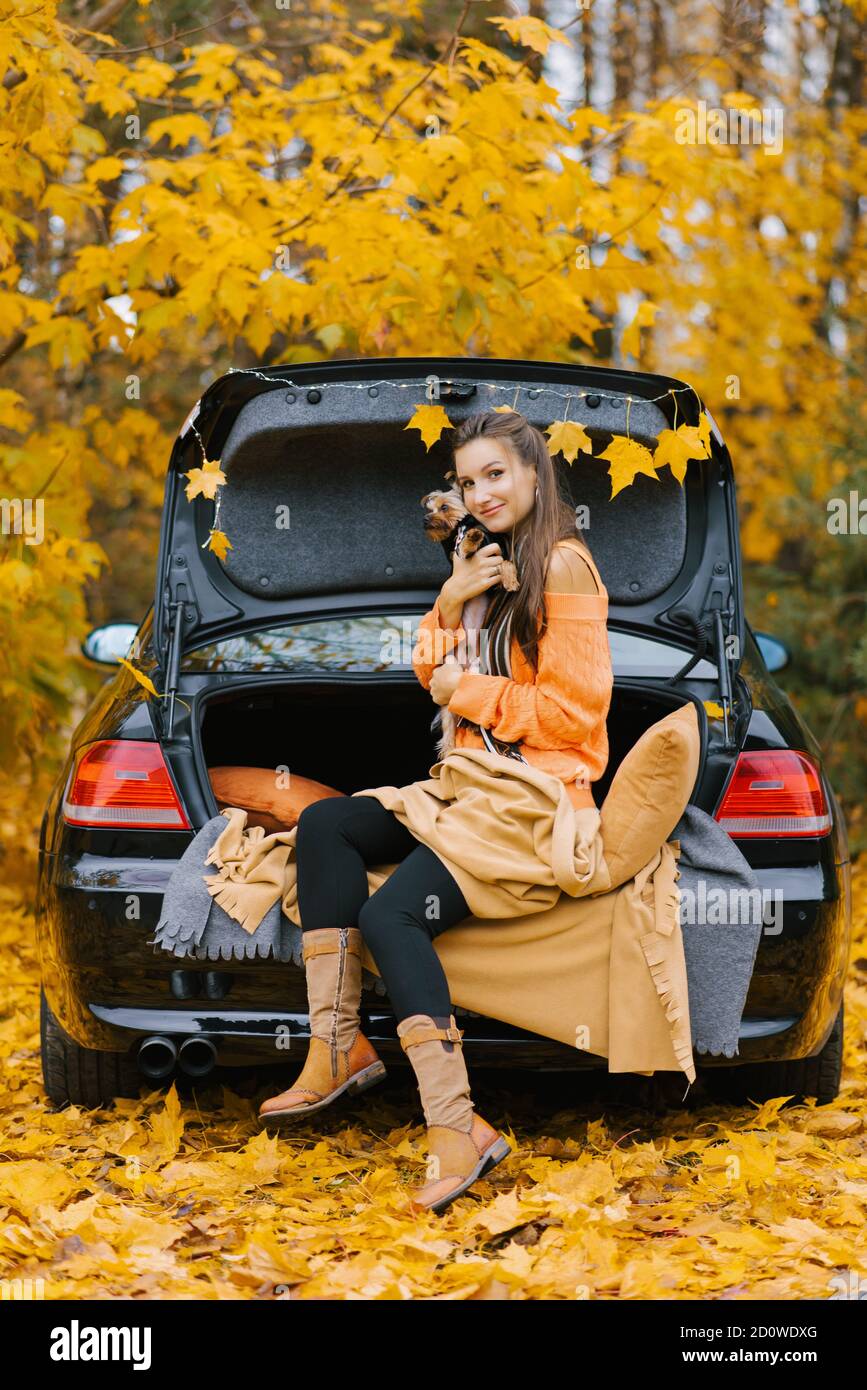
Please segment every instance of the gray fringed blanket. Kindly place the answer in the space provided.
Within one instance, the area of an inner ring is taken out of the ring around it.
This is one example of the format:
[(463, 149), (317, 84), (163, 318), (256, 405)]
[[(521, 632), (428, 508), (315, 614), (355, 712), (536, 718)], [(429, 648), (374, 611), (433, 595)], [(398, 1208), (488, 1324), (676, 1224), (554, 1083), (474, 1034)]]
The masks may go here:
[(301, 941), (303, 932), (283, 914), (279, 898), (265, 916), (254, 933), (250, 934), (223, 910), (207, 890), (203, 870), (212, 847), (227, 825), (226, 818), (221, 814), (208, 821), (196, 835), (173, 871), (164, 895), (162, 911), (153, 940), (146, 943), (157, 945), (177, 956), (190, 956), (200, 959), (241, 959), (259, 957), (290, 961), (302, 969)]
[(680, 917), (687, 977), (693, 1052), (732, 1057), (738, 1052), (738, 1032), (763, 926), (758, 882), (751, 867), (727, 832), (708, 814), (690, 802), (671, 836), (680, 841), (679, 871)]
[[(679, 868), (680, 920), (687, 977), (692, 1046), (696, 1053), (734, 1057), (738, 1050), (738, 1032), (762, 930), (760, 891), (754, 872), (733, 841), (711, 816), (690, 803), (670, 837), (680, 842)], [(162, 913), (151, 944), (180, 957), (215, 960), (221, 959), (272, 958), (303, 968), (301, 954), (302, 930), (283, 913), (279, 898), (252, 934), (243, 928), (219, 906), (207, 889), (203, 867), (216, 838), (227, 828), (222, 814), (209, 821), (191, 842), (172, 874), (164, 896)], [(365, 968), (363, 974), (364, 987), (385, 994), (384, 981)]]

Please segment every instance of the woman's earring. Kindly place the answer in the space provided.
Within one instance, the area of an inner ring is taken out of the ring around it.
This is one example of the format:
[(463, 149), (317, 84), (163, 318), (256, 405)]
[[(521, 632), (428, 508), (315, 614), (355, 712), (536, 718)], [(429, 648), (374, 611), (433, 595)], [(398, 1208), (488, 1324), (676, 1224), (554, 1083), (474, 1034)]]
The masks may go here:
[(535, 496), (536, 500), (538, 500), (539, 494), (538, 484), (537, 486), (536, 484), (535, 491)]

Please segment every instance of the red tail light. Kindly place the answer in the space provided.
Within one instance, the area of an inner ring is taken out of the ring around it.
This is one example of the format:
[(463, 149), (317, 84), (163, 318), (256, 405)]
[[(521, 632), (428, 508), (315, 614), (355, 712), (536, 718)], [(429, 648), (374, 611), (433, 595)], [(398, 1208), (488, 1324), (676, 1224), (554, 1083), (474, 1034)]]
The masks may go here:
[(78, 756), (63, 805), (64, 820), (71, 825), (115, 828), (192, 829), (173, 785), (160, 745), (156, 742), (113, 740), (96, 742), (86, 746)]
[(738, 837), (788, 837), (820, 836), (830, 832), (832, 823), (818, 768), (804, 753), (789, 749), (741, 752), (715, 818), (730, 835)]

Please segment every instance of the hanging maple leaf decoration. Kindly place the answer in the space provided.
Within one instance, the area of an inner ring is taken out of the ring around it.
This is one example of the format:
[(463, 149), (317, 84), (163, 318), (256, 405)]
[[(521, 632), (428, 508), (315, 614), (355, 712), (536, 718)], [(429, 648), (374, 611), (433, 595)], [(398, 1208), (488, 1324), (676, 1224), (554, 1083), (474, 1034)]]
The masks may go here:
[(152, 681), (149, 677), (139, 670), (126, 658), (120, 657), (118, 660), (120, 664), (129, 670), (139, 684), (145, 688), (148, 693), (158, 698), (163, 698), (156, 689)]
[(657, 469), (668, 463), (672, 473), (679, 483), (683, 484), (688, 460), (710, 458), (709, 442), (710, 424), (707, 415), (703, 412), (698, 426), (682, 425), (675, 430), (668, 429), (660, 432), (654, 456), (654, 463)]
[(692, 459), (708, 457), (708, 452), (700, 440), (697, 428), (684, 425), (675, 430), (667, 429), (660, 432), (656, 449), (654, 453), (654, 463), (657, 470), (667, 463), (678, 482), (682, 484), (685, 477), (687, 463)]
[(440, 406), (422, 404), (415, 406), (415, 412), (411, 419), (404, 428), (408, 429), (415, 428), (419, 430), (427, 451), (440, 438), (443, 430), (452, 426), (444, 408)]
[[(137, 682), (151, 695), (158, 699), (164, 699), (168, 696), (157, 691), (151, 679), (144, 673), (139, 670), (126, 658), (120, 657), (117, 662), (128, 669)], [(184, 705), (188, 710), (192, 707), (178, 696), (176, 696), (179, 702)]]
[(217, 487), (226, 483), (227, 479), (221, 469), (219, 460), (206, 461), (203, 468), (194, 468), (184, 475), (190, 480), (185, 490), (187, 499), (192, 500), (200, 494), (212, 500), (215, 498)]
[(515, 413), (514, 408), (506, 403), (492, 408), (493, 413)]
[(633, 483), (636, 476), (641, 472), (657, 480), (653, 456), (647, 448), (631, 438), (617, 436), (607, 447), (599, 457), (610, 462), (609, 474), (612, 486), (611, 499), (621, 490)]
[(592, 454), (592, 443), (583, 426), (576, 422), (563, 420), (554, 422), (545, 430), (549, 438), (549, 450), (553, 456), (561, 452), (565, 460), (571, 464), (580, 450)]
[(225, 533), (219, 530), (216, 530), (209, 533), (207, 548), (215, 553), (221, 561), (225, 560), (228, 550), (234, 548)]

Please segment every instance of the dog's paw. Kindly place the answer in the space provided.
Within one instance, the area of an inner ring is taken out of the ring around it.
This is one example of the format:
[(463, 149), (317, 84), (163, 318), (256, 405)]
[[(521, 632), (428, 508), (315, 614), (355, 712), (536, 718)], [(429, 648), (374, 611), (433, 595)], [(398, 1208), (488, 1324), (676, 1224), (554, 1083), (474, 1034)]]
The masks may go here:
[(464, 534), (463, 541), (465, 548), (465, 554), (469, 557), (479, 549), (486, 543), (487, 539), (486, 533), (479, 527), (469, 527)]
[(516, 567), (513, 561), (509, 560), (504, 560), (502, 565), (500, 582), (503, 589), (510, 592), (516, 591), (519, 586)]

